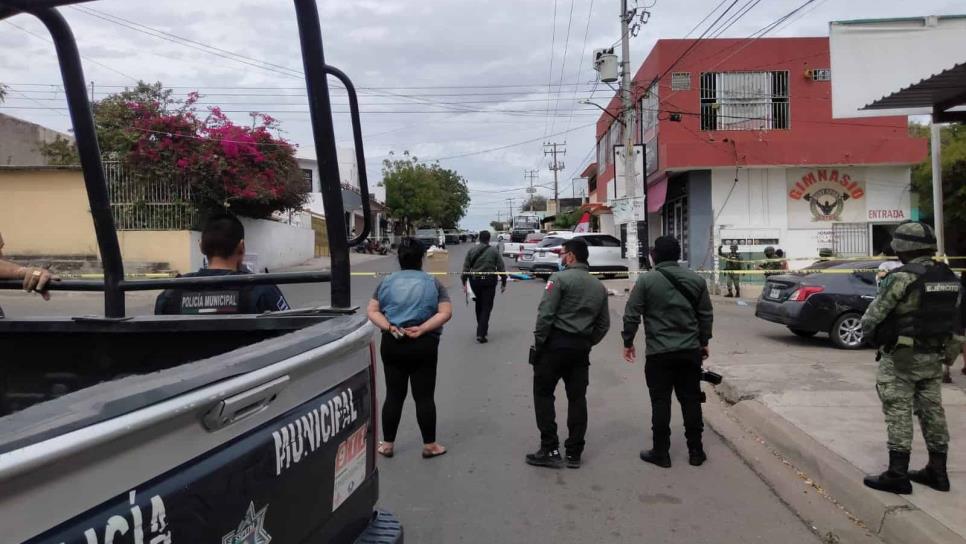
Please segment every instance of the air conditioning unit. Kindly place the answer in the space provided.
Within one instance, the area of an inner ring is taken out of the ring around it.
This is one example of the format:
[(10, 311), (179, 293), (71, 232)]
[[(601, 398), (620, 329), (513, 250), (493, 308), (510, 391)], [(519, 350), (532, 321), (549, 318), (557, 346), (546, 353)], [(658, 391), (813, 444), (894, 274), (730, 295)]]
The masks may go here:
[(600, 81), (607, 83), (612, 83), (618, 81), (619, 64), (617, 55), (614, 52), (613, 48), (607, 49), (598, 49), (594, 51), (594, 68), (599, 74)]

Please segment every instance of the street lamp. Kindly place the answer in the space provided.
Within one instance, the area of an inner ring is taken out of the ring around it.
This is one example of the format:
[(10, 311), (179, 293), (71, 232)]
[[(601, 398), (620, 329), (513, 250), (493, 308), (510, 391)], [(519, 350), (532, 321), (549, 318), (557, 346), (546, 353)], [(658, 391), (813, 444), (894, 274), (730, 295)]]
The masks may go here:
[(623, 126), (625, 124), (623, 120), (613, 114), (605, 108), (596, 103), (589, 100), (582, 100), (578, 103), (588, 105), (592, 105), (596, 107), (602, 111), (616, 121), (620, 122)]

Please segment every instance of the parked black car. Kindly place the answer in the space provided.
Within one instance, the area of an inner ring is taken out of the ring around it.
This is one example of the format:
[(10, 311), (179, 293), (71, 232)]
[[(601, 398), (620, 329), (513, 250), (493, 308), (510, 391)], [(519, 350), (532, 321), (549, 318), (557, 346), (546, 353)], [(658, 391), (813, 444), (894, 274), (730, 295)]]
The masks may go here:
[(876, 295), (877, 288), (875, 274), (880, 261), (827, 261), (818, 266), (822, 271), (799, 274), (793, 273), (768, 277), (756, 308), (756, 316), (765, 320), (786, 325), (794, 334), (804, 337), (811, 337), (820, 332), (828, 333), (833, 344), (840, 349), (859, 349), (865, 345), (860, 324), (860, 318)]

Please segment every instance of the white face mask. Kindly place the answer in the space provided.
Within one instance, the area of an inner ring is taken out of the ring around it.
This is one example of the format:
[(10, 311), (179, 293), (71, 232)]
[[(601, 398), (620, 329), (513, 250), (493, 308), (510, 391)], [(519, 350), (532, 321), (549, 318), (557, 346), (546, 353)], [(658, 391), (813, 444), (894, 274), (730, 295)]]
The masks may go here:
[(653, 255), (649, 254), (648, 257), (648, 261), (650, 265), (651, 268), (654, 268), (656, 265)]

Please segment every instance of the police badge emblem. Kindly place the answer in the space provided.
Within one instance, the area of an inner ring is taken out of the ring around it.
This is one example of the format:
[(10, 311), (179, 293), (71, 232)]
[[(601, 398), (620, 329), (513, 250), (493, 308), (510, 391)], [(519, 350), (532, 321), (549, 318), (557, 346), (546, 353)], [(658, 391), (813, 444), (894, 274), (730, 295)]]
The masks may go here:
[(268, 505), (256, 512), (254, 508), (254, 503), (251, 501), (243, 518), (236, 529), (223, 536), (222, 540), (222, 544), (269, 544), (272, 538), (264, 528), (264, 524), (267, 511)]

